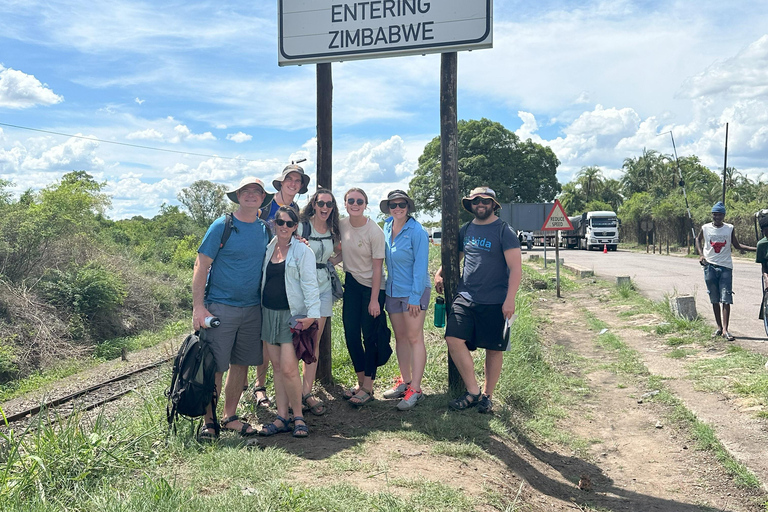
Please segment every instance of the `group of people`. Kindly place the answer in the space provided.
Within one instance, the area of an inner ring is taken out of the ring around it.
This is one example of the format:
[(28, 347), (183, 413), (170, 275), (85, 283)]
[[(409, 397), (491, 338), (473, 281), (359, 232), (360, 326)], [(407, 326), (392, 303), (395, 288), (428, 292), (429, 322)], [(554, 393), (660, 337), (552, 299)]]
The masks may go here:
[[(334, 266), (342, 262), (345, 273), (342, 314), (346, 343), (357, 377), (357, 385), (345, 391), (342, 397), (358, 408), (373, 400), (376, 371), (391, 351), (384, 310), (390, 315), (400, 376), (382, 397), (396, 399), (398, 410), (410, 410), (423, 398), (422, 383), (427, 358), (424, 340), (424, 324), (432, 289), (428, 266), (429, 239), (426, 231), (412, 215), (417, 210), (412, 199), (403, 190), (393, 190), (378, 206), (387, 217), (383, 229), (365, 214), (369, 200), (363, 189), (350, 188), (342, 198), (347, 215), (340, 219), (338, 202), (331, 191), (320, 187), (301, 211), (296, 202), (297, 195), (308, 193), (310, 178), (297, 164), (290, 164), (272, 184), (277, 193), (268, 195), (261, 179), (247, 176), (226, 196), (238, 206), (237, 210), (212, 222), (199, 248), (193, 275), (193, 329), (204, 329), (206, 317), (219, 317), (219, 327), (205, 331), (216, 362), (216, 390), (220, 395), (225, 371), (222, 428), (247, 436), (291, 433), (295, 437), (308, 437), (309, 429), (303, 412), (321, 415), (327, 411), (326, 405), (312, 391), (318, 363), (302, 361), (302, 370), (293, 342), (294, 333), (310, 335), (318, 356), (321, 332), (332, 314)], [(462, 229), (458, 249), (465, 268), (448, 318), (445, 335), (449, 351), (466, 385), (467, 393), (448, 404), (454, 410), (477, 406), (480, 412), (491, 412), (493, 391), (499, 379), (504, 349), (508, 349), (504, 334), (515, 309), (515, 298), (522, 274), (519, 239), (495, 214), (500, 207), (493, 190), (480, 186), (461, 202), (475, 219)], [(277, 413), (274, 421), (258, 430), (238, 417), (236, 409), (243, 391), (248, 389), (248, 367), (257, 367), (253, 391), (257, 406), (271, 405), (265, 389), (268, 364), (272, 363)], [(477, 383), (471, 351), (479, 347), (486, 349), (484, 388)], [(219, 430), (210, 407), (199, 435), (202, 440), (217, 439)], [(434, 276), (436, 292), (443, 293), (442, 268)]]

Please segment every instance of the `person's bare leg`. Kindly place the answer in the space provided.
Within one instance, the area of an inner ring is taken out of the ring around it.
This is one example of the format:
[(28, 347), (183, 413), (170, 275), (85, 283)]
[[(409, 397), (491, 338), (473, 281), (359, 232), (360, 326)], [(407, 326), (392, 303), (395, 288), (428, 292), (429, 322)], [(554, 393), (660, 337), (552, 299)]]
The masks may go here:
[(722, 304), (722, 313), (723, 329), (723, 333), (728, 332), (730, 312), (730, 304)]
[[(242, 394), (242, 382), (248, 370), (248, 366), (244, 365), (240, 365), (230, 364), (224, 388), (225, 395), (224, 410), (224, 418), (228, 418), (236, 415), (237, 406)], [(240, 420), (227, 424), (227, 429), (239, 431), (243, 424)], [(249, 434), (254, 429), (249, 429)]]
[(712, 305), (714, 314), (716, 322), (718, 329), (722, 331), (723, 329), (722, 321), (721, 319), (720, 304), (716, 303)]
[(424, 341), (424, 334), (423, 327), (426, 314), (426, 310), (420, 312), (416, 317), (411, 316), (410, 313), (405, 313), (403, 320), (406, 328), (406, 341), (410, 348), (410, 352), (411, 388), (417, 391), (421, 391), (421, 383), (425, 369), (427, 356)]
[[(302, 375), (302, 398), (312, 392), (313, 386), (316, 376), (319, 360), (312, 364), (308, 364), (302, 361), (303, 368)], [(315, 355), (319, 357), (319, 348), (320, 340), (328, 317), (323, 317), (318, 320), (318, 329), (315, 340)], [(319, 403), (318, 399), (311, 397), (307, 401), (307, 406), (311, 408)]]
[(452, 359), (458, 370), (469, 393), (476, 395), (480, 393), (480, 391), (475, 374), (474, 367), (474, 362), (471, 353), (467, 347), (465, 341), (454, 337), (445, 337), (448, 346), (449, 352)]
[(503, 361), (503, 351), (486, 350), (485, 367), (485, 378), (484, 393), (491, 398), (500, 377)]
[[(268, 343), (264, 342), (263, 345), (263, 364), (256, 366), (256, 379), (254, 383), (254, 388), (266, 387), (266, 380), (270, 359), (268, 347)], [(261, 398), (268, 398), (266, 391), (260, 391), (254, 394), (257, 401)]]
[(411, 349), (411, 345), (408, 340), (408, 328), (405, 319), (408, 313), (390, 313), (390, 321), (392, 325), (395, 336), (395, 350), (402, 380), (407, 383), (412, 382), (412, 371), (411, 364), (412, 358)]

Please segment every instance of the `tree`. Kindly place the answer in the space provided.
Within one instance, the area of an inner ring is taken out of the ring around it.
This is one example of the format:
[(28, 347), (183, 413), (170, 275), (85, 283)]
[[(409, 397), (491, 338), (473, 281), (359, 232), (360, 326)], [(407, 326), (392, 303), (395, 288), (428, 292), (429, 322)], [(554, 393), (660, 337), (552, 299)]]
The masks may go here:
[(229, 205), (225, 197), (226, 187), (206, 180), (198, 180), (177, 194), (177, 198), (179, 201), (189, 213), (192, 218), (199, 226), (206, 227), (227, 211)]
[[(475, 187), (486, 185), (495, 190), (499, 203), (518, 202), (550, 202), (561, 189), (556, 174), (559, 161), (551, 149), (528, 140), (523, 142), (512, 132), (499, 123), (484, 119), (458, 122), (458, 164), (459, 192), (465, 194)], [(411, 195), (421, 211), (434, 214), (441, 210), (441, 137), (436, 137), (428, 143), (419, 159), (419, 164), (409, 185)]]
[(603, 179), (602, 173), (599, 167), (595, 166), (584, 166), (576, 175), (576, 183), (581, 186), (581, 188), (585, 195), (585, 200), (588, 202), (593, 200), (599, 197), (599, 193), (602, 189)]

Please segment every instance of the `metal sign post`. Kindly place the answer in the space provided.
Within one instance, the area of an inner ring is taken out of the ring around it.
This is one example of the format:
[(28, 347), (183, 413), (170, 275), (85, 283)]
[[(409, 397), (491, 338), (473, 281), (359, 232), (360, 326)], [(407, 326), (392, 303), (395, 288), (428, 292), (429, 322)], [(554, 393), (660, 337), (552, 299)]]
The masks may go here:
[[(573, 230), (574, 228), (564, 210), (559, 200), (555, 200), (553, 207), (547, 219), (542, 227), (542, 231), (552, 231)], [(555, 232), (556, 272), (556, 281), (557, 297), (561, 298), (560, 287), (560, 275), (559, 244), (559, 237)], [(544, 238), (546, 242), (546, 234)], [(546, 263), (546, 255), (545, 257), (545, 265)]]

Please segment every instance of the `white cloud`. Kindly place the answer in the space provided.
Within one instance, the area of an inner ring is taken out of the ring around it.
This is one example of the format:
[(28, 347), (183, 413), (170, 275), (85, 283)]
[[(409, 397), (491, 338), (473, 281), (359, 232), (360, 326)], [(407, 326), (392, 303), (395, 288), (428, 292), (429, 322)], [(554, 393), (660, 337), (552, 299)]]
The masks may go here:
[(200, 134), (195, 134), (185, 125), (179, 124), (173, 128), (176, 134), (177, 135), (169, 139), (170, 142), (175, 143), (181, 142), (187, 140), (199, 141), (212, 140), (217, 140), (215, 136), (211, 132), (207, 132)]
[(163, 134), (157, 130), (152, 128), (150, 128), (140, 131), (133, 132), (126, 135), (126, 139), (132, 140), (136, 139), (141, 140), (155, 140), (160, 141), (164, 140)]
[(40, 105), (53, 105), (63, 101), (63, 97), (56, 94), (45, 84), (41, 83), (38, 79), (33, 76), (14, 69), (4, 67), (0, 64), (0, 107), (4, 107), (16, 109), (22, 109)]
[(134, 101), (138, 104), (141, 105), (145, 102), (145, 100), (139, 99), (137, 96)]
[(366, 142), (360, 149), (351, 152), (346, 156), (339, 173), (342, 183), (349, 181), (364, 181), (370, 183), (378, 183), (398, 181), (409, 171), (409, 167), (413, 166), (413, 162), (407, 162), (405, 156), (405, 148), (403, 139), (396, 135), (389, 139), (376, 145)]
[(252, 140), (252, 135), (247, 134), (243, 132), (238, 132), (233, 134), (229, 134), (226, 136), (227, 140), (231, 140), (237, 143), (240, 143)]

